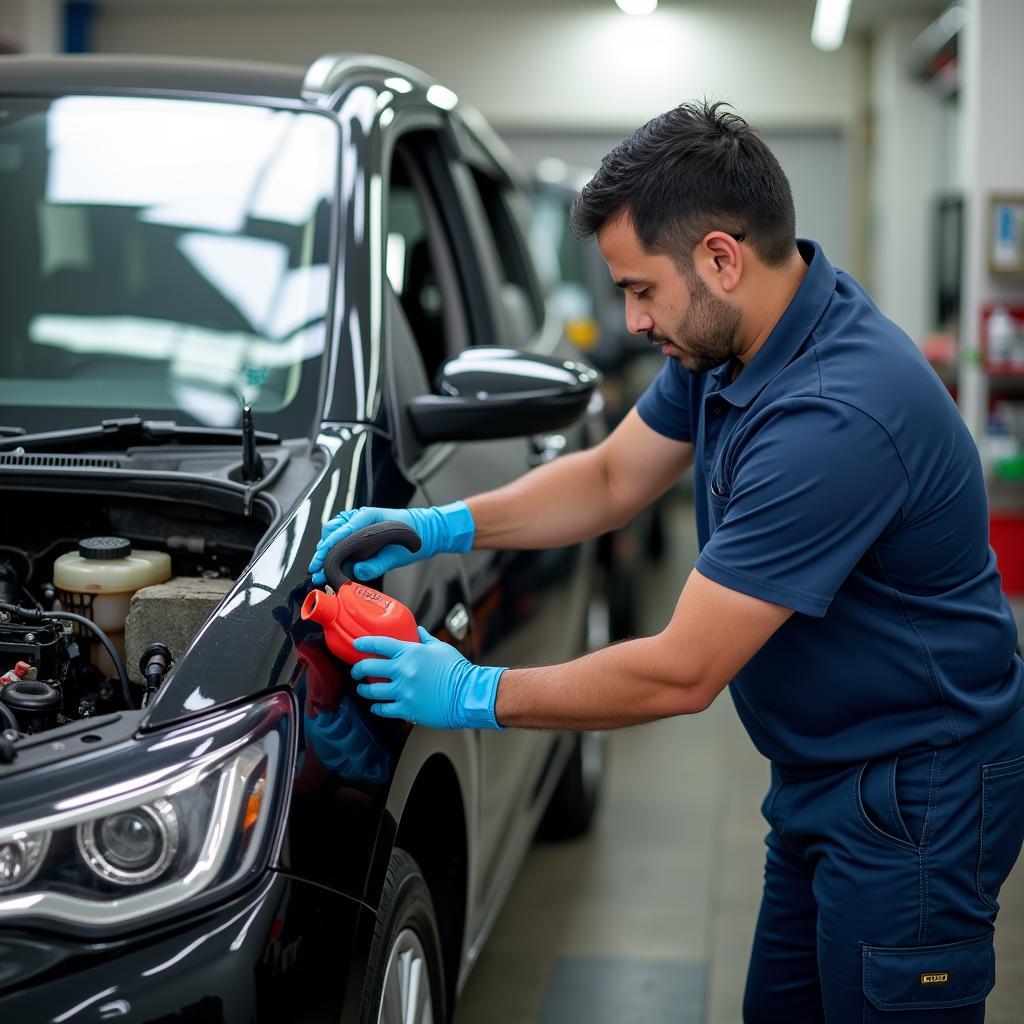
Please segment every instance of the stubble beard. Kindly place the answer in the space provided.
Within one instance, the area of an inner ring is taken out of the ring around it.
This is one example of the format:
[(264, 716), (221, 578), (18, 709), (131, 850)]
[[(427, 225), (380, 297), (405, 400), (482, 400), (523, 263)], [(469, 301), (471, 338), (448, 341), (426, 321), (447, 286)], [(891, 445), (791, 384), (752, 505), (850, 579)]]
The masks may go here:
[(673, 349), (669, 357), (677, 360), (689, 373), (707, 372), (732, 358), (735, 353), (735, 340), (741, 317), (740, 311), (714, 295), (697, 274), (687, 275), (691, 296), (689, 308), (677, 325), (672, 338), (653, 331), (647, 332), (650, 341), (659, 345), (672, 345)]

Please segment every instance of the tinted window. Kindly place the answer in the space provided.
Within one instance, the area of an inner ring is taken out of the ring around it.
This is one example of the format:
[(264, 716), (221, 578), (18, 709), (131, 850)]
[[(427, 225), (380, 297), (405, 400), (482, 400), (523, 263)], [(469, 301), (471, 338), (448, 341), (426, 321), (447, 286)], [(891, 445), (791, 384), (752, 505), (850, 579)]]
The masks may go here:
[(517, 210), (519, 196), (515, 192), (503, 187), (486, 174), (474, 168), (473, 178), (480, 196), (499, 261), (501, 275), (502, 301), (506, 323), (515, 333), (516, 337), (507, 340), (511, 344), (522, 344), (528, 341), (540, 326), (544, 312), (531, 262), (531, 255), (525, 244), (519, 220), (526, 226), (531, 214), (525, 203)]
[(435, 200), (431, 194), (425, 170), (418, 158), (425, 141), (419, 138), (417, 148), (408, 145), (398, 148), (392, 165), (387, 204), (386, 274), (422, 356), (427, 375), (432, 377), (444, 359), (465, 347), (467, 327), (460, 286), (452, 258), (448, 235)]

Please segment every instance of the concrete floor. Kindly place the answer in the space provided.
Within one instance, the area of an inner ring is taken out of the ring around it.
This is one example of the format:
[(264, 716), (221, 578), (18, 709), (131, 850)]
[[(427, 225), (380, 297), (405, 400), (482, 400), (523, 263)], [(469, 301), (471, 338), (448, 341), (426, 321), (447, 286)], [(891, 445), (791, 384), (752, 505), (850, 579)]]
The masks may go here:
[[(585, 839), (561, 845), (537, 845), (532, 849), (463, 994), (454, 1024), (737, 1024), (741, 1019), (741, 997), (760, 895), (766, 826), (758, 810), (768, 782), (767, 763), (754, 749), (738, 721), (727, 694), (704, 714), (611, 733), (610, 762), (604, 805), (593, 832)], [(1024, 1015), (1024, 870), (1020, 866), (1002, 890), (997, 946), (997, 985), (988, 1002), (988, 1024), (1020, 1024)], [(696, 554), (691, 505), (676, 498), (668, 508), (669, 548), (649, 576), (642, 613), (646, 633), (663, 627)]]

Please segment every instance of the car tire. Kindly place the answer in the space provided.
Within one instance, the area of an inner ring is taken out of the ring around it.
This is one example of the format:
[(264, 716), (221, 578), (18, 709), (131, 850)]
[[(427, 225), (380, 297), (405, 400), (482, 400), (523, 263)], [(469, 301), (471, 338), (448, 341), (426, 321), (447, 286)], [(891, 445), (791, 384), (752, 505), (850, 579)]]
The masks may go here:
[(428, 888), (416, 861), (403, 850), (395, 847), (389, 863), (367, 967), (359, 1024), (444, 1024), (447, 1020), (442, 955), (434, 905)]
[(598, 732), (584, 732), (575, 734), (573, 751), (564, 769), (536, 833), (541, 840), (565, 840), (580, 837), (588, 832), (594, 820), (598, 808), (606, 770), (606, 736)]

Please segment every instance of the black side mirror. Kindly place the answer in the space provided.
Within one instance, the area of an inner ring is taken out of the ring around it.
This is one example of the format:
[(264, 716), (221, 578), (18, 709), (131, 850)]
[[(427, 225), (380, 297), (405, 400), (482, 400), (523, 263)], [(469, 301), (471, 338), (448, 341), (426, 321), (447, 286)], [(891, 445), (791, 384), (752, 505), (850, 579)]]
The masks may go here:
[(555, 358), (508, 348), (480, 347), (467, 350), (443, 364), (437, 376), (435, 394), (416, 397), (409, 405), (408, 412), (414, 431), (423, 443), (500, 439), (542, 433), (568, 427), (582, 416), (600, 379), (598, 371), (580, 362)]

